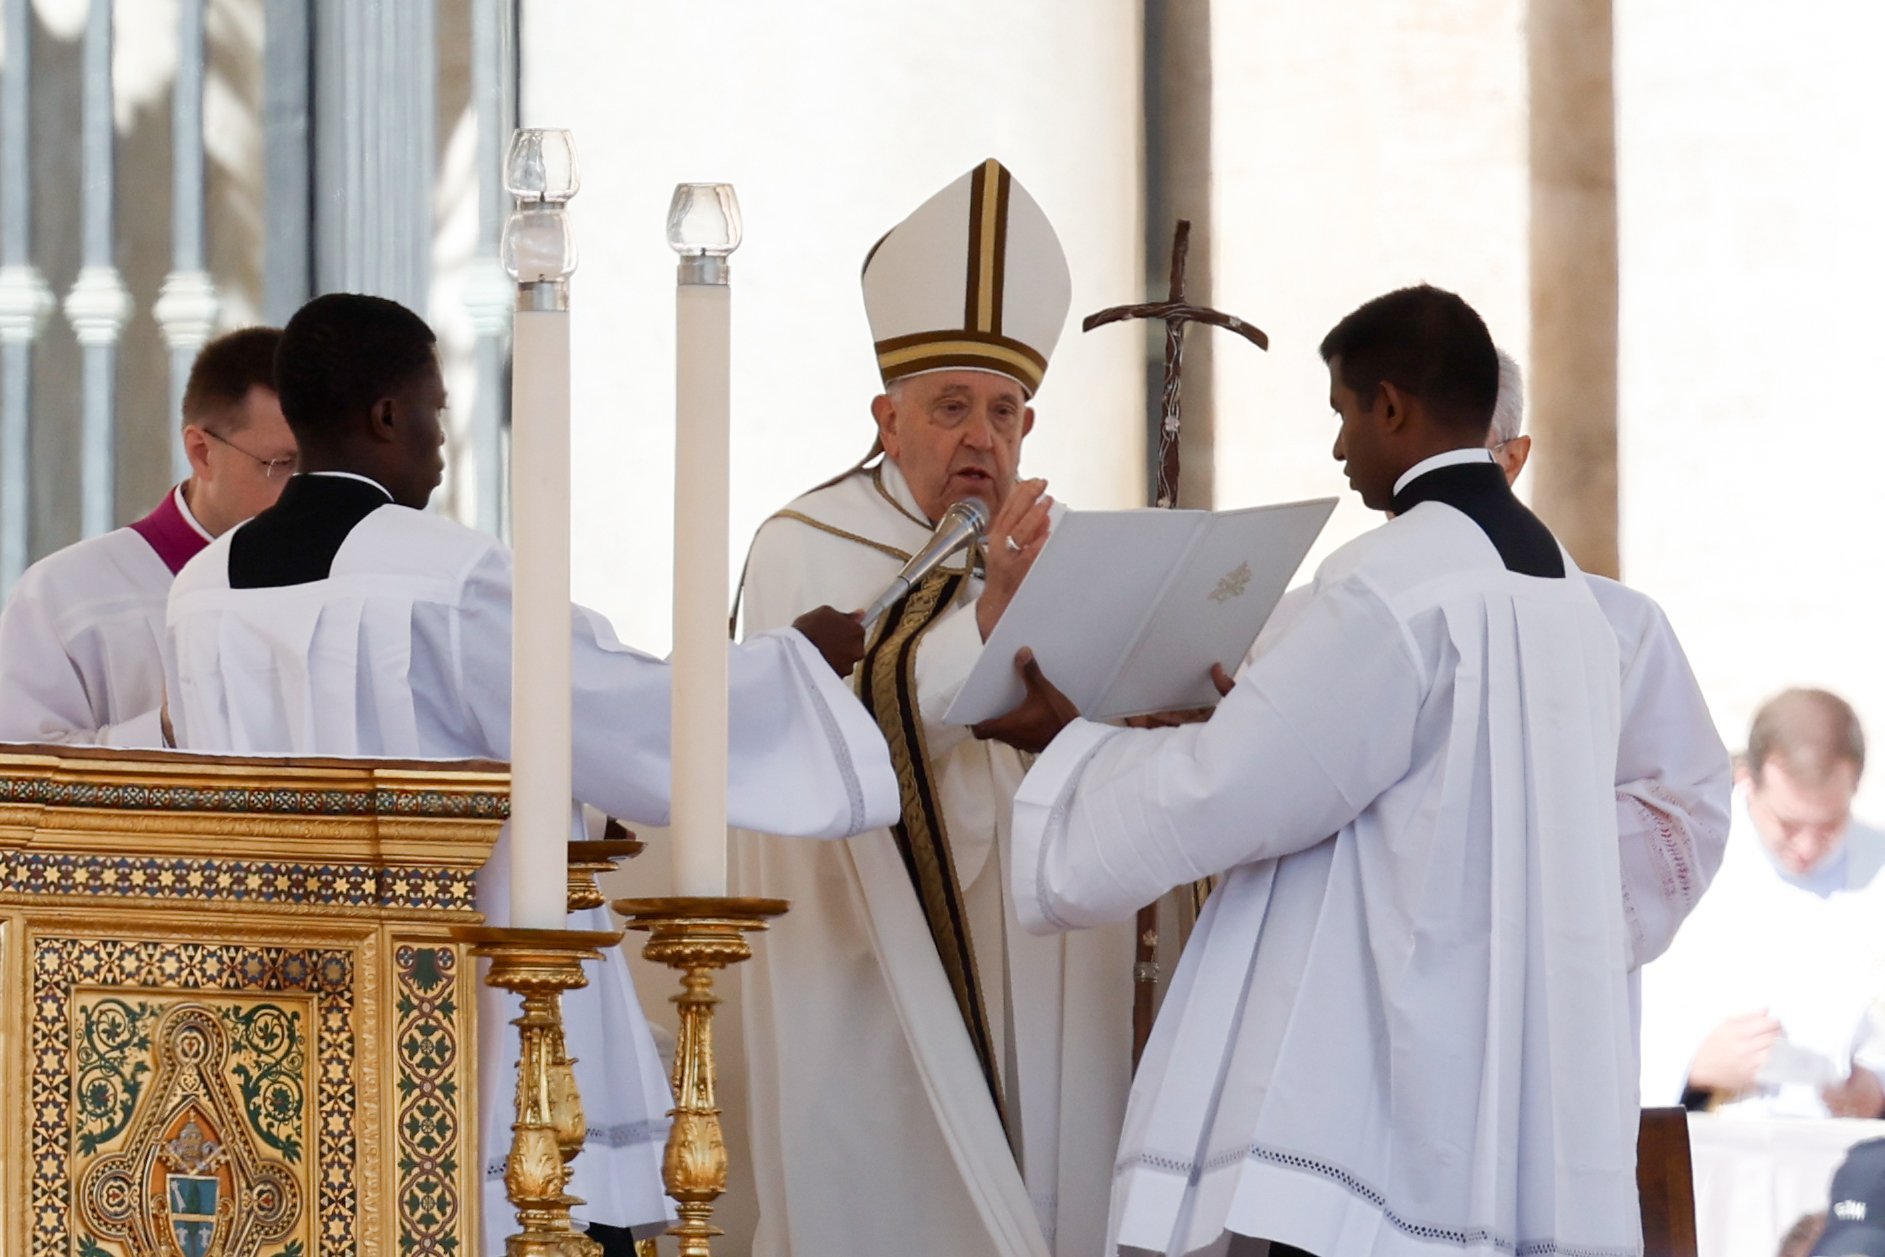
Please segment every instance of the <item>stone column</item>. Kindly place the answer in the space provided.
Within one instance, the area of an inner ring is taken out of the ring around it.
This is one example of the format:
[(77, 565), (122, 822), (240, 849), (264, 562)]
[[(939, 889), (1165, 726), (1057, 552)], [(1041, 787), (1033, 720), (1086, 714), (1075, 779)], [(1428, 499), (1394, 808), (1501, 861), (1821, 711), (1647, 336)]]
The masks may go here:
[(167, 416), (172, 433), (172, 479), (187, 480), (193, 472), (182, 442), (181, 419), (182, 401), (193, 360), (216, 328), (220, 302), (206, 260), (206, 162), (204, 120), (204, 91), (207, 57), (204, 0), (183, 0), (179, 6), (177, 74), (173, 89), (171, 145), (172, 152), (171, 267), (153, 311), (169, 351), (170, 367)]
[[(1177, 0), (1145, 6), (1146, 286), (1143, 294), (1121, 300), (1160, 300), (1167, 291), (1174, 228), (1179, 218), (1191, 221), (1185, 299), (1196, 305), (1212, 304), (1211, 132), (1212, 118), (1211, 6), (1209, 0)], [(1214, 503), (1213, 337), (1222, 333), (1195, 326), (1186, 333), (1182, 382), (1183, 417), (1178, 501), (1186, 509), (1208, 509)], [(1147, 324), (1148, 365), (1147, 484), (1155, 485), (1165, 338), (1163, 323)]]
[[(312, 65), (313, 32), (311, 0), (272, 0), (265, 12), (263, 46), (264, 68), (263, 110), (264, 142), (263, 200), (265, 208), (262, 308), (264, 322), (281, 327), (312, 294), (313, 284)], [(364, 103), (356, 100), (351, 107), (364, 109)]]
[(433, 239), (437, 80), (436, 0), (331, 0), (313, 7), (314, 179), (313, 216), (316, 290), (362, 292), (397, 300), (423, 317), (429, 313)]
[(504, 494), (508, 420), (508, 337), (517, 288), (498, 262), (502, 233), (510, 208), (504, 185), (504, 161), (515, 119), (516, 51), (513, 8), (504, 0), (475, 0), (471, 11), (473, 107), (476, 113), (478, 164), (478, 246), (466, 284), (465, 301), (476, 335), (475, 359), (477, 384), (470, 423), (475, 526), (482, 531), (507, 537), (508, 523)]
[(0, 598), (4, 596), (25, 569), (29, 554), (31, 466), (30, 424), (34, 346), (53, 304), (51, 291), (33, 262), (31, 246), (30, 79), (33, 24), (30, 0), (5, 0), (3, 13), (6, 57), (0, 68), (0, 169), (8, 173), (0, 188)]
[(1536, 439), (1532, 504), (1586, 571), (1618, 576), (1617, 444), (1618, 252), (1611, 0), (1530, 0), (1527, 38), (1530, 79), (1531, 298), (1530, 427)]
[(63, 309), (83, 349), (83, 393), (81, 423), (81, 536), (90, 537), (109, 531), (116, 523), (114, 444), (116, 440), (117, 343), (132, 310), (131, 296), (115, 263), (116, 162), (113, 95), (113, 17), (111, 0), (90, 0), (83, 40), (83, 105), (80, 122), (83, 171), (80, 209), (83, 265), (66, 297)]

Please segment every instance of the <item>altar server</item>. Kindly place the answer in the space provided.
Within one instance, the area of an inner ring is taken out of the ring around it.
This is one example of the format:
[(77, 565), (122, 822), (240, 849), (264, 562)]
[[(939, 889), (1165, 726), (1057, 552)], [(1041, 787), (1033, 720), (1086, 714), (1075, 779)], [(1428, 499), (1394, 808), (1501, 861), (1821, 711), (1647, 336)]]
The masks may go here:
[(1637, 1121), (1615, 812), (1619, 669), (1616, 636), (1567, 554), (1515, 497), (1484, 446), (1497, 384), (1497, 357), (1482, 322), (1460, 298), (1425, 286), (1387, 294), (1345, 317), (1322, 343), (1340, 426), (1333, 450), (1366, 504), (1396, 517), (1326, 560), (1299, 620), (1250, 668), (1209, 721), (1168, 730), (1119, 730), (1081, 720), (1034, 669), (1024, 709), (985, 729), (1033, 746), (1060, 729), (1026, 778), (1016, 803), (1015, 897), (1030, 928), (1064, 929), (1123, 917), (1171, 886), (1223, 873), (1184, 955), (1137, 1077), (1117, 1163), (1109, 1247), (1174, 1254), (1270, 1239), (1274, 1252), (1425, 1257), (1465, 1252), (1630, 1255), (1641, 1250), (1633, 1160)]
[[(1609, 578), (1586, 573), (1586, 581), (1618, 638), (1621, 690), (1619, 748), (1615, 783), (1622, 894), (1634, 1006), (1641, 968), (1666, 950), (1721, 866), (1728, 838), (1732, 764), (1677, 635), (1660, 605), (1647, 594)], [(1517, 361), (1500, 350), (1499, 388), (1486, 445), (1513, 485), (1529, 459), (1533, 439), (1523, 433), (1523, 375)], [(1308, 603), (1312, 588), (1306, 584), (1286, 593), (1252, 650), (1252, 659), (1272, 644)]]
[(296, 443), (281, 413), (273, 382), (273, 361), (279, 330), (260, 326), (231, 333), (205, 345), (192, 365), (182, 400), (183, 442), (193, 473), (149, 514), (124, 528), (71, 545), (46, 557), (26, 570), (0, 615), (0, 741), (159, 747), (163, 683), (162, 644), (165, 601), (176, 572), (213, 538), (273, 503), (296, 466)]
[[(301, 443), (303, 466), (276, 506), (198, 555), (178, 579), (170, 600), (171, 710), (181, 746), (215, 752), (508, 759), (510, 751), (511, 554), (498, 540), (422, 510), (442, 474), (444, 392), (429, 327), (402, 305), (372, 297), (335, 293), (305, 305), (285, 329), (277, 370), (284, 410)], [(790, 835), (838, 836), (885, 823), (896, 814), (896, 790), (881, 735), (833, 669), (849, 667), (863, 647), (854, 618), (823, 607), (731, 651), (729, 817)], [(588, 1115), (589, 1139), (569, 1190), (588, 1201), (583, 1219), (612, 1227), (657, 1227), (668, 1214), (658, 1171), (671, 1096), (625, 965), (613, 957), (565, 999), (566, 1028)], [(630, 821), (664, 824), (669, 808), (670, 679), (666, 664), (621, 645), (603, 616), (572, 607), (575, 798)], [(481, 1012), (487, 1251), (497, 1253), (510, 1218), (501, 1180), (517, 1049), (506, 995), (487, 989)], [(493, 924), (507, 921), (507, 834), (479, 879), (479, 906)], [(571, 925), (607, 928), (600, 908)]]
[(908, 1257), (1089, 1257), (1102, 1241), (1111, 1162), (1130, 1070), (1130, 924), (1051, 939), (1024, 934), (1008, 894), (1010, 801), (1025, 769), (1020, 755), (941, 721), (1049, 529), (1044, 482), (1017, 480), (1023, 440), (1035, 419), (1030, 405), (1067, 318), (1071, 281), (1059, 243), (1042, 209), (1007, 169), (991, 159), (948, 185), (882, 238), (864, 262), (863, 295), (885, 391), (871, 403), (881, 457), (795, 500), (758, 531), (744, 586), (746, 632), (772, 629), (817, 603), (861, 604), (879, 594), (952, 503), (976, 496), (992, 514), (985, 556), (948, 564), (887, 614), (855, 679), (891, 745), (904, 795), (901, 822), (837, 844), (784, 844), (749, 835), (736, 850), (740, 891), (791, 898), (795, 906), (741, 973), (759, 1219), (756, 1254), (875, 1255), (890, 1236)]

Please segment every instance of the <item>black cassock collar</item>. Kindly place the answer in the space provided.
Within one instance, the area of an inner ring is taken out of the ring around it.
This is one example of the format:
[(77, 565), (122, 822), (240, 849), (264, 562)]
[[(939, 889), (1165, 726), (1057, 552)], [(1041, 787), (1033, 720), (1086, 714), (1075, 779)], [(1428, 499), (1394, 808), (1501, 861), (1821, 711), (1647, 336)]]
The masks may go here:
[(1418, 476), (1393, 497), (1391, 508), (1396, 515), (1404, 514), (1423, 502), (1435, 501), (1455, 508), (1472, 520), (1492, 542), (1507, 570), (1523, 575), (1546, 578), (1562, 578), (1566, 575), (1562, 552), (1548, 528), (1513, 494), (1501, 468), (1494, 462), (1476, 462), (1441, 466)]
[(239, 528), (231, 539), (228, 574), (230, 586), (237, 589), (283, 587), (325, 580), (330, 576), (333, 560), (352, 529), (378, 508), (392, 505), (389, 493), (376, 483), (355, 477), (306, 474), (292, 476), (275, 505)]

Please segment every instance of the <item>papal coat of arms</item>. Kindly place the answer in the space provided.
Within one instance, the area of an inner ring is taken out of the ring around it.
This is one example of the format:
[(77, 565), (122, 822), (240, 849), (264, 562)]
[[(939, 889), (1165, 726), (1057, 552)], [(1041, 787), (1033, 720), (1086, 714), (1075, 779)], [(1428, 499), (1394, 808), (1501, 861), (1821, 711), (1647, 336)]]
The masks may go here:
[(1244, 594), (1253, 578), (1253, 574), (1247, 561), (1220, 578), (1209, 597), (1213, 602), (1221, 604)]
[(154, 1196), (162, 1200), (165, 1219), (183, 1257), (209, 1257), (215, 1237), (220, 1208), (227, 1197), (227, 1158), (205, 1124), (206, 1118), (192, 1107), (180, 1115), (181, 1126), (175, 1137), (162, 1144), (153, 1178)]
[(280, 1241), (294, 1230), (303, 1212), (302, 1191), (290, 1166), (263, 1154), (244, 1121), (242, 1104), (224, 1074), (230, 1046), (223, 1020), (214, 1008), (187, 1002), (167, 1009), (159, 1020), (149, 1048), (156, 1067), (149, 1086), (141, 1091), (124, 1148), (96, 1160), (86, 1171), (80, 1185), (79, 1214), (86, 1228), (99, 1238), (120, 1242), (129, 1253), (168, 1257), (254, 1257), (264, 1245)]

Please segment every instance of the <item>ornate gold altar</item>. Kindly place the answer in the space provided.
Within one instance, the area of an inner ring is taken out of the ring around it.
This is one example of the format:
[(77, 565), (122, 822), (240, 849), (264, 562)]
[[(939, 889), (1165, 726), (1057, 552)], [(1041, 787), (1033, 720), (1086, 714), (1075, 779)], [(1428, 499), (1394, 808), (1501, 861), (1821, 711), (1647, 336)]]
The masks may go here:
[(10, 748), (0, 755), (0, 1061), (8, 1103), (0, 1130), (0, 1252), (28, 1257), (466, 1257), (479, 1251), (473, 960), (450, 928), (478, 922), (471, 890), (508, 808), (508, 777), (501, 766), (314, 760), (246, 760), (51, 748)]

